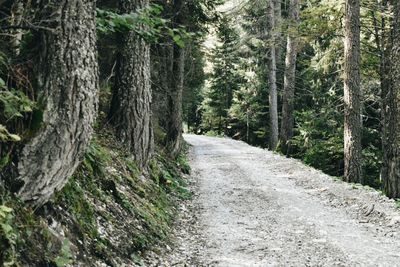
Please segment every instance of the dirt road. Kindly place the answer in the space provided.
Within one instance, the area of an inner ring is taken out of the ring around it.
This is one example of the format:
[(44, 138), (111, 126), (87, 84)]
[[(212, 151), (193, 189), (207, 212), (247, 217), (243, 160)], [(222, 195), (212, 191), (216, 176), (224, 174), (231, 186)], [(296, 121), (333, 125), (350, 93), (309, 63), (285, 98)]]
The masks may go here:
[(389, 200), (378, 192), (365, 187), (343, 183), (306, 166), (299, 161), (285, 158), (268, 151), (253, 147), (244, 143), (227, 139), (190, 135), (186, 135), (185, 140), (192, 145), (191, 163), (196, 184), (195, 190), (196, 196), (191, 205), (197, 222), (193, 222), (193, 218), (184, 220), (192, 225), (188, 227), (182, 221), (182, 228), (185, 233), (181, 233), (178, 246), (170, 255), (181, 252), (180, 261), (170, 264), (180, 266), (382, 266), (400, 266), (400, 212), (396, 209), (394, 201)]

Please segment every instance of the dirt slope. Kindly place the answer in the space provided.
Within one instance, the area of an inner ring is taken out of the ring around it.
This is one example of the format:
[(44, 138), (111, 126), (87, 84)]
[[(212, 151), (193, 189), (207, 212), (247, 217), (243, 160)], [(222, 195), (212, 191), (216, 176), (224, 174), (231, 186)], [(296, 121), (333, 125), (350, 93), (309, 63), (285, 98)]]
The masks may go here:
[[(396, 208), (394, 202), (371, 189), (338, 181), (295, 160), (285, 158), (268, 151), (252, 147), (244, 143), (228, 139), (186, 135), (185, 139), (193, 146), (192, 150), (191, 161), (195, 183), (195, 198), (189, 205), (192, 215), (185, 211), (177, 233), (177, 247), (168, 253), (168, 259), (159, 262), (160, 265), (187, 266), (361, 266), (400, 266), (400, 213)], [(193, 218), (197, 218), (197, 222), (193, 222)]]

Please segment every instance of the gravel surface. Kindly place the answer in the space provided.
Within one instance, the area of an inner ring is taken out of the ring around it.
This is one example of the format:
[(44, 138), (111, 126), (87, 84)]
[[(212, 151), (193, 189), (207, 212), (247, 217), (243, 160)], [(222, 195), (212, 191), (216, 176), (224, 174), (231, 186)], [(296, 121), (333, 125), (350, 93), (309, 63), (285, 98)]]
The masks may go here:
[(400, 266), (400, 213), (393, 200), (389, 200), (378, 192), (367, 187), (341, 182), (301, 163), (300, 161), (283, 157), (263, 149), (252, 147), (242, 142), (224, 138), (218, 138), (190, 135), (185, 135), (186, 141), (193, 146), (191, 150), (191, 164), (192, 168), (191, 187), (195, 195), (193, 200), (182, 205), (181, 217), (178, 221), (172, 245), (156, 256), (147, 264), (155, 266), (224, 266), (228, 267), (243, 266)]

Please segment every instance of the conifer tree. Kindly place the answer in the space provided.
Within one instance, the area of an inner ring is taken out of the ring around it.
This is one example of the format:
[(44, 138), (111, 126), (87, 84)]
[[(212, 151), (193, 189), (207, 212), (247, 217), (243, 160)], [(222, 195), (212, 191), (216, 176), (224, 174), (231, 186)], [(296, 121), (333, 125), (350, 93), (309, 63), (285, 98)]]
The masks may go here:
[[(153, 134), (151, 112), (151, 102), (152, 100), (150, 78), (150, 44), (140, 36), (132, 29), (121, 34), (121, 45), (117, 60), (117, 67), (111, 107), (109, 116), (114, 127), (117, 138), (127, 146), (131, 152), (139, 166), (142, 168), (146, 166), (151, 156), (153, 149)], [(120, 1), (121, 13), (127, 14), (139, 11), (141, 9), (148, 7), (150, 1), (146, 0)], [(145, 31), (147, 27), (144, 25), (139, 26)]]

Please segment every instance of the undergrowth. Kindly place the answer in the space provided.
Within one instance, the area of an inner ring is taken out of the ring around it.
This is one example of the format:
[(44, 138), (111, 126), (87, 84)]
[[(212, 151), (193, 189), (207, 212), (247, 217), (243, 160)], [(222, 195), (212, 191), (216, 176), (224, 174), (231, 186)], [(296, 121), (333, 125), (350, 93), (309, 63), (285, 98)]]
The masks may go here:
[(157, 242), (167, 238), (171, 223), (176, 213), (176, 205), (179, 199), (186, 199), (191, 197), (182, 174), (191, 172), (185, 154), (180, 155), (175, 161), (158, 152), (153, 158), (147, 171), (141, 173), (129, 152), (125, 151), (122, 145), (114, 141), (112, 135), (105, 133), (94, 138), (80, 167), (63, 190), (55, 194), (54, 198), (41, 209), (35, 211), (28, 208), (14, 196), (2, 188), (0, 194), (0, 266), (65, 266), (69, 264), (75, 265), (94, 266), (104, 263), (111, 266), (119, 266), (140, 261), (141, 252), (147, 249)]

